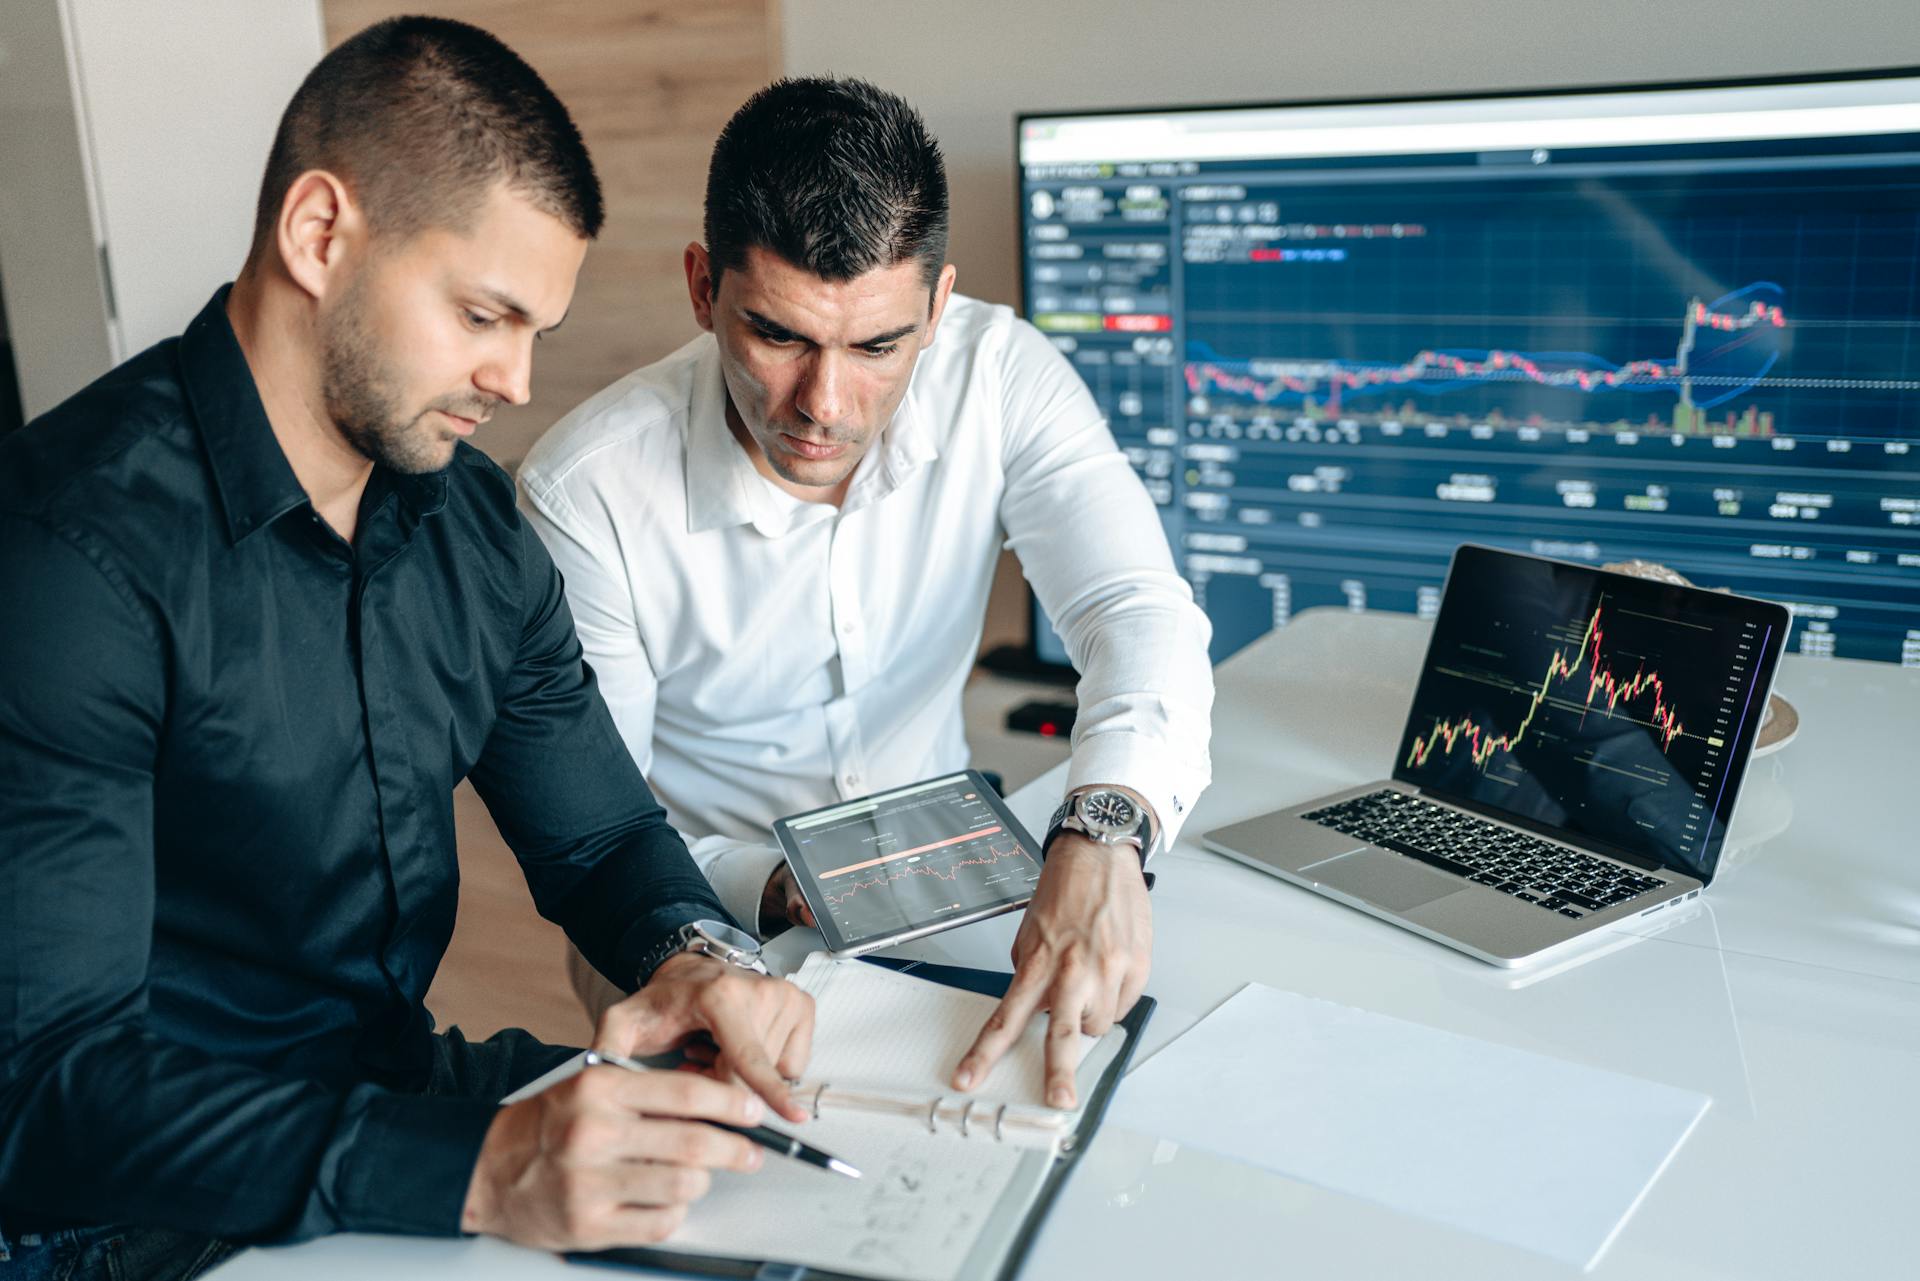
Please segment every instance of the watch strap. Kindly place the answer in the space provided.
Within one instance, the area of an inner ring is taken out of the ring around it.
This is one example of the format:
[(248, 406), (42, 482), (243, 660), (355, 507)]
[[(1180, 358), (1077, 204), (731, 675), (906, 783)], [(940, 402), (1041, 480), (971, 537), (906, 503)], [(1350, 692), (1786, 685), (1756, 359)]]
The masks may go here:
[(642, 956), (637, 976), (637, 987), (644, 987), (666, 961), (686, 951), (695, 951), (739, 968), (762, 974), (770, 973), (756, 950), (750, 963), (742, 961), (729, 954), (733, 950), (713, 947), (700, 929), (701, 920), (685, 922), (665, 936)]

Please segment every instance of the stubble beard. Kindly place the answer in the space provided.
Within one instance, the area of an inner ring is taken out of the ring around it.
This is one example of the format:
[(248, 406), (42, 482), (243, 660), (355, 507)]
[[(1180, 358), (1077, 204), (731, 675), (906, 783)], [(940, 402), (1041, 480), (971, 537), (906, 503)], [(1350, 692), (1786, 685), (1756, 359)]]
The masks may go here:
[[(776, 473), (790, 483), (799, 486), (823, 489), (833, 488), (846, 481), (857, 468), (866, 453), (867, 444), (860, 442), (846, 442), (835, 439), (832, 443), (849, 445), (849, 453), (844, 459), (833, 460), (839, 469), (823, 480), (814, 473), (803, 473), (795, 470), (795, 465), (811, 468), (819, 464), (787, 452), (783, 448), (777, 452), (762, 445), (762, 452)], [(770, 425), (771, 432), (777, 437), (781, 429)]]
[(367, 320), (359, 279), (354, 280), (338, 307), (323, 324), (323, 395), (326, 412), (351, 446), (370, 461), (397, 473), (415, 475), (441, 471), (451, 463), (454, 443), (429, 430), (421, 415), (405, 416), (396, 390), (401, 380), (379, 351), (377, 341)]

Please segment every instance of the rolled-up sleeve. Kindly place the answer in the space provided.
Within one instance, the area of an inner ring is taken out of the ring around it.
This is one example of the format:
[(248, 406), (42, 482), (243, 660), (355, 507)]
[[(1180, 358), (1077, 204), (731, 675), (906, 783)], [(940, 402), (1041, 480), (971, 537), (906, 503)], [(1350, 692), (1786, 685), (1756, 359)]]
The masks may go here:
[(1014, 323), (1000, 364), (1006, 486), (1000, 510), (1009, 543), (1080, 676), (1068, 787), (1105, 783), (1130, 787), (1153, 805), (1169, 845), (1211, 777), (1209, 746), (1213, 682), (1208, 653), (1211, 625), (1176, 569), (1155, 506), (1117, 446), (1095, 402), (1069, 363), (1030, 324)]
[(21, 516), (0, 516), (0, 599), (8, 600), (10, 619), (0, 633), (0, 925), (0, 1199), (13, 1215), (56, 1222), (160, 1224), (239, 1240), (300, 1239), (343, 1229), (454, 1235), (477, 1152), (495, 1110), (489, 1101), (407, 1096), (364, 1085), (343, 1091), (215, 1057), (157, 1034), (148, 1025), (148, 960), (154, 923), (154, 764), (165, 713), (165, 633), (101, 550)]

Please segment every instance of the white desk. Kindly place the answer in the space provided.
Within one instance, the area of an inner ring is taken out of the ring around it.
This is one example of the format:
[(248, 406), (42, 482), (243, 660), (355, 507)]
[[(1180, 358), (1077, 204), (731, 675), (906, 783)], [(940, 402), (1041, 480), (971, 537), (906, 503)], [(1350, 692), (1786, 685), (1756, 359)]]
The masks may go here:
[[(1543, 978), (1498, 970), (1199, 850), (1200, 832), (1388, 772), (1428, 626), (1401, 616), (1309, 612), (1220, 667), (1214, 741), (1216, 780), (1187, 826), (1188, 839), (1157, 863), (1155, 995), (1162, 1001), (1146, 1050), (1182, 1030), (1249, 979), (1706, 1093), (1714, 1104), (1592, 1274), (1596, 1278), (1912, 1276), (1914, 1196), (1920, 1177), (1920, 814), (1920, 673), (1845, 661), (1786, 660), (1779, 685), (1803, 717), (1799, 739), (1752, 768), (1720, 875), (1691, 917)], [(1088, 1150), (1030, 1257), (1024, 1278), (1177, 1276), (1200, 1268), (1221, 1277), (1546, 1278), (1581, 1275), (1567, 1266), (1337, 1194), (1109, 1126)], [(218, 1274), (224, 1279), (598, 1276), (498, 1242), (339, 1237), (288, 1250), (250, 1250)], [(913, 953), (959, 963), (1003, 966), (1016, 920), (1005, 918), (922, 942)], [(1015, 811), (1037, 828), (1064, 786), (1057, 769), (1014, 795)]]

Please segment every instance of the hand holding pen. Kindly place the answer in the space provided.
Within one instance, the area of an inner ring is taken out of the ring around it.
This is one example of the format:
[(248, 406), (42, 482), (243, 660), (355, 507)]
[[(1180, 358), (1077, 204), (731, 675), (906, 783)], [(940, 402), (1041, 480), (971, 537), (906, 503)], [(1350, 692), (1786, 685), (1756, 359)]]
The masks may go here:
[(551, 1073), (510, 1096), (493, 1113), (470, 1175), (459, 1224), (463, 1231), (489, 1234), (537, 1248), (568, 1251), (650, 1244), (667, 1239), (684, 1221), (691, 1205), (707, 1193), (718, 1171), (752, 1172), (765, 1165), (766, 1148), (720, 1126), (754, 1126), (767, 1117), (769, 1105), (747, 1088), (694, 1072), (576, 1071)]
[[(783, 1132), (762, 1125), (748, 1126), (707, 1119), (702, 1122), (738, 1135), (775, 1154), (793, 1159), (855, 1179), (862, 1177), (860, 1171), (850, 1164)], [(588, 1050), (582, 1059), (585, 1066), (606, 1065), (643, 1073), (653, 1071), (643, 1064), (625, 1057)]]

